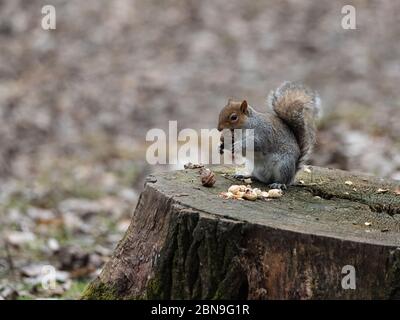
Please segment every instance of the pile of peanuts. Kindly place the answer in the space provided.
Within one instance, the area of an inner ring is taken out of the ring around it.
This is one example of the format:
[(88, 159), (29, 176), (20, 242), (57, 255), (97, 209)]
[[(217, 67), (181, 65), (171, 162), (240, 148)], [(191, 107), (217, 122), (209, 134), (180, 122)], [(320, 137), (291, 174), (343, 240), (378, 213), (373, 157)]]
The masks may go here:
[(278, 189), (272, 189), (268, 191), (263, 191), (258, 188), (253, 188), (249, 185), (232, 185), (228, 190), (228, 192), (224, 192), (220, 193), (220, 197), (224, 199), (228, 199), (247, 200), (254, 201), (258, 198), (270, 198), (268, 199), (276, 198), (280, 198), (283, 194), (282, 190)]

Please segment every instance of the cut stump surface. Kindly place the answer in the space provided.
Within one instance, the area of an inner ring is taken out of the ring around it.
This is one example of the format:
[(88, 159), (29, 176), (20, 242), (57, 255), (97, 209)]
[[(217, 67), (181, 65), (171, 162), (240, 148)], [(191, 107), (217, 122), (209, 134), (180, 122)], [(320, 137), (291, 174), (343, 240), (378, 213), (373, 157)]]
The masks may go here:
[[(218, 196), (222, 192), (226, 192), (231, 184), (241, 184), (232, 178), (233, 168), (225, 167), (212, 167), (218, 180), (212, 188), (201, 187), (198, 168), (157, 174), (149, 179), (141, 195), (128, 230), (99, 276), (84, 290), (83, 299), (316, 299), (331, 298), (348, 299), (355, 298), (366, 299), (375, 298), (379, 299), (400, 298), (400, 197), (397, 193), (399, 182), (344, 171), (314, 167), (301, 171), (297, 176), (297, 185), (289, 187), (281, 198), (268, 201), (261, 199), (254, 201), (225, 200)], [(348, 289), (341, 284), (347, 273), (342, 274), (342, 270), (347, 264), (354, 267), (356, 289)], [(267, 190), (267, 186), (254, 182), (251, 186)]]

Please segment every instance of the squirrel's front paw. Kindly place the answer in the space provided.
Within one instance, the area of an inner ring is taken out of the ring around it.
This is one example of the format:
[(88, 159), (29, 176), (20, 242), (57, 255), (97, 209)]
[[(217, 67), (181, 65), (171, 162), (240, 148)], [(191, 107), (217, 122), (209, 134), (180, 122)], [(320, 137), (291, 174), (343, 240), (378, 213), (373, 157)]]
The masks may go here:
[(270, 184), (268, 187), (271, 189), (277, 189), (286, 190), (287, 188), (286, 184), (274, 183)]

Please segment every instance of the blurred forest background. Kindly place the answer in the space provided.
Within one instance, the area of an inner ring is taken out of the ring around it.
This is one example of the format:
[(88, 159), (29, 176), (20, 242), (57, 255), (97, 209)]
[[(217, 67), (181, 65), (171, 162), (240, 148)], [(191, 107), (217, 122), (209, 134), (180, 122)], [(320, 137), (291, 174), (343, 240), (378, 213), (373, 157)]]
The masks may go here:
[[(241, 0), (112, 0), (45, 0), (0, 0), (0, 299), (77, 298), (85, 285), (99, 271), (126, 230), (146, 176), (157, 169), (145, 162), (145, 133), (152, 128), (168, 128), (168, 120), (177, 120), (179, 128), (215, 128), (218, 113), (228, 98), (246, 99), (258, 110), (265, 108), (266, 94), (284, 80), (302, 81), (320, 92), (325, 115), (321, 122), (317, 147), (311, 160), (312, 164), (373, 173), (380, 176), (400, 179), (400, 1), (392, 0), (375, 1)], [(48, 31), (41, 29), (41, 7), (47, 4), (55, 5), (57, 15), (57, 29)], [(357, 12), (357, 30), (344, 30), (341, 26), (341, 7), (346, 4), (355, 5)], [(57, 270), (57, 288), (45, 291), (40, 284), (42, 265), (52, 264)]]

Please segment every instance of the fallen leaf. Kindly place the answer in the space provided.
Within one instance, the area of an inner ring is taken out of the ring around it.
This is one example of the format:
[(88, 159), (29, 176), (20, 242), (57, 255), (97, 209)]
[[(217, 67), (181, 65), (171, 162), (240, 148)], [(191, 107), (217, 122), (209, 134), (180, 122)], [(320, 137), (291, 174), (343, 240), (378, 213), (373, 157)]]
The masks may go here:
[(100, 202), (92, 200), (76, 198), (69, 198), (64, 200), (59, 203), (58, 208), (61, 213), (71, 213), (71, 212), (84, 218), (101, 213), (104, 209), (104, 206)]
[(48, 238), (47, 244), (48, 248), (52, 251), (54, 252), (59, 250), (60, 248), (59, 242), (54, 238), (50, 238), (49, 240)]
[(350, 186), (353, 185), (353, 182), (349, 180), (344, 182), (346, 183), (345, 184)]
[(12, 231), (7, 234), (6, 239), (10, 244), (18, 246), (19, 245), (26, 244), (26, 243), (34, 241), (36, 238), (36, 237), (33, 233), (29, 232)]
[(19, 294), (17, 290), (9, 286), (7, 286), (3, 288), (0, 288), (0, 300), (6, 300), (4, 299), (10, 300), (14, 300), (18, 298)]
[(377, 193), (385, 193), (389, 191), (389, 189), (385, 189), (379, 188), (377, 191)]
[(50, 222), (54, 220), (55, 218), (55, 214), (50, 210), (33, 207), (31, 207), (27, 209), (27, 215), (31, 218), (40, 223), (46, 224), (46, 222)]

